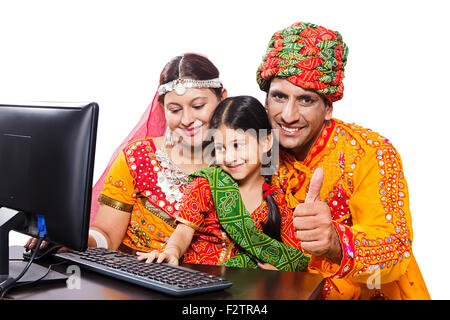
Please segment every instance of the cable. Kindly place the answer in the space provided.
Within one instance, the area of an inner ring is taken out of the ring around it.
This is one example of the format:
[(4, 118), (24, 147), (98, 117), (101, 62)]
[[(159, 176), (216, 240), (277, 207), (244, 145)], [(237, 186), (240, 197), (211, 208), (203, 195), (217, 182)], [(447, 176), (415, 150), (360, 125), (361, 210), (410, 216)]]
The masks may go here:
[(15, 278), (9, 278), (0, 285), (0, 290), (1, 294), (0, 298), (3, 298), (7, 291), (14, 286), (16, 282), (22, 278), (23, 276), (28, 270), (36, 256), (39, 250), (41, 244), (43, 240), (43, 238), (39, 238), (38, 242), (32, 255), (30, 259), (25, 267), (19, 275)]
[(6, 293), (6, 292), (13, 288), (15, 288), (27, 285), (33, 285), (45, 278), (49, 273), (50, 272), (52, 267), (67, 263), (67, 261), (63, 261), (61, 262), (49, 265), (45, 274), (39, 278), (35, 280), (31, 281), (22, 282), (15, 285), (6, 289), (4, 293), (2, 293), (2, 298)]

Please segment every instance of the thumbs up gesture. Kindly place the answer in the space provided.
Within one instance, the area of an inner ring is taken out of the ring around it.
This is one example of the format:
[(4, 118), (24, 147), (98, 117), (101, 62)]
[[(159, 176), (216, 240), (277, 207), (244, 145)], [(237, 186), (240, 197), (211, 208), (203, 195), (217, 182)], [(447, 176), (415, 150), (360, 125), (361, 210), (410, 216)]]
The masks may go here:
[(302, 242), (301, 245), (303, 249), (313, 255), (325, 257), (335, 263), (340, 264), (342, 258), (342, 254), (340, 245), (338, 235), (332, 223), (331, 215), (331, 211), (327, 204), (321, 201), (320, 194), (323, 182), (324, 174), (322, 168), (316, 169), (310, 182), (309, 190), (304, 203), (298, 205), (294, 211), (294, 220), (293, 224), (296, 231), (296, 238)]

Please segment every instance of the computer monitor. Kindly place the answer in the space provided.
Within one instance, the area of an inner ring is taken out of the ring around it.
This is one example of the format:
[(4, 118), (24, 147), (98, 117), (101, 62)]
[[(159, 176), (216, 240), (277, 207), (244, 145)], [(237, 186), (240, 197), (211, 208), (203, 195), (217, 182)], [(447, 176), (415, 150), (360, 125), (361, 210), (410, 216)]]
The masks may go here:
[(11, 229), (34, 237), (43, 237), (48, 241), (81, 251), (87, 248), (96, 137), (99, 107), (96, 103), (46, 103), (0, 104), (0, 283), (8, 277), (9, 270), (8, 255), (8, 236)]

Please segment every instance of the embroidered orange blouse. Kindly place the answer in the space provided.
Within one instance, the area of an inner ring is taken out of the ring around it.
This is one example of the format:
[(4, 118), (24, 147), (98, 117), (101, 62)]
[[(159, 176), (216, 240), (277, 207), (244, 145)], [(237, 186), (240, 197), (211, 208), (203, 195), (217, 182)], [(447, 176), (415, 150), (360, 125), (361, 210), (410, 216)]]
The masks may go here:
[(107, 176), (104, 187), (98, 200), (101, 203), (131, 214), (128, 227), (122, 243), (131, 249), (148, 252), (155, 250), (162, 251), (176, 226), (175, 218), (178, 213), (179, 201), (182, 196), (183, 183), (174, 179), (177, 183), (167, 184), (176, 169), (170, 167), (164, 152), (156, 150), (152, 137), (140, 140), (134, 141), (125, 147), (113, 163)]
[(339, 235), (343, 256), (341, 265), (336, 265), (325, 259), (313, 256), (309, 266), (311, 271), (315, 270), (328, 277), (324, 292), (325, 297), (332, 299), (430, 299), (428, 291), (412, 252), (412, 244), (413, 234), (409, 206), (408, 189), (402, 166), (400, 155), (388, 140), (377, 133), (354, 124), (348, 124), (333, 118), (324, 128), (304, 161), (298, 161), (286, 151), (280, 151), (280, 166), (278, 174), (274, 176), (274, 181), (286, 192), (286, 202), (290, 208), (295, 208), (297, 204), (304, 201), (312, 174), (316, 168), (321, 167), (324, 171), (324, 181), (320, 196), (330, 207), (334, 225)]

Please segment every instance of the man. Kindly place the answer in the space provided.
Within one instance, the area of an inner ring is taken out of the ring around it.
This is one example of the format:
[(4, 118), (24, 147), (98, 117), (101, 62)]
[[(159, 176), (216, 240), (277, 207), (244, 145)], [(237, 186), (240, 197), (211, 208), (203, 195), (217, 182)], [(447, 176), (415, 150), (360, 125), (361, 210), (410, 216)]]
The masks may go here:
[(339, 33), (310, 23), (296, 23), (291, 26), (274, 34), (269, 43), (269, 47), (257, 72), (257, 80), (261, 89), (267, 92), (266, 106), (273, 129), (279, 129), (280, 153), (280, 166), (276, 177), (280, 185), (286, 192), (286, 202), (294, 211), (294, 228), (304, 251), (311, 255), (309, 271), (322, 273), (327, 279), (324, 289), (324, 298), (333, 299), (431, 299), (412, 252), (412, 228), (407, 185), (403, 172), (400, 156), (388, 140), (373, 131), (332, 118), (333, 102), (340, 100), (343, 95), (344, 68), (347, 62), (348, 49)]

